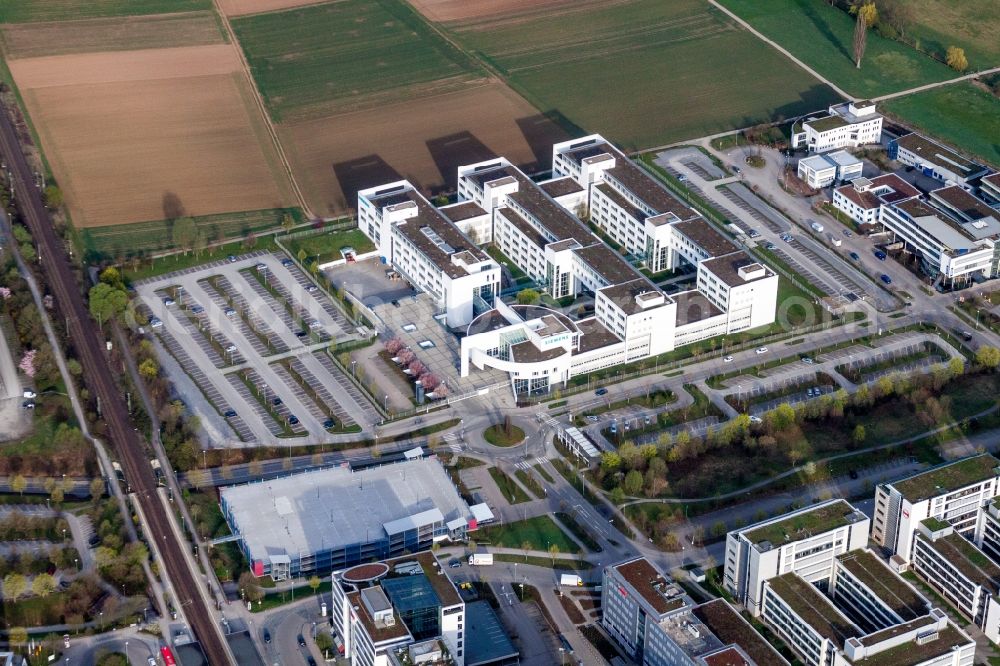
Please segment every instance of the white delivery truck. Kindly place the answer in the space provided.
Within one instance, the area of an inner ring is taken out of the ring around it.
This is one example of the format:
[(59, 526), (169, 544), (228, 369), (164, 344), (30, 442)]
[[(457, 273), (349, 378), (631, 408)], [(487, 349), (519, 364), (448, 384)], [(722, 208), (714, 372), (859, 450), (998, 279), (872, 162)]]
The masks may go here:
[(813, 221), (810, 226), (814, 231), (818, 233), (823, 233), (824, 229), (823, 225), (818, 222)]
[(470, 555), (468, 562), (470, 566), (488, 566), (494, 564), (492, 553), (478, 553)]
[(562, 574), (560, 578), (560, 585), (567, 586), (583, 586), (583, 582), (580, 576), (576, 575), (566, 574)]
[(829, 234), (829, 239), (832, 245), (839, 248), (842, 244), (842, 240), (838, 237), (833, 234)]

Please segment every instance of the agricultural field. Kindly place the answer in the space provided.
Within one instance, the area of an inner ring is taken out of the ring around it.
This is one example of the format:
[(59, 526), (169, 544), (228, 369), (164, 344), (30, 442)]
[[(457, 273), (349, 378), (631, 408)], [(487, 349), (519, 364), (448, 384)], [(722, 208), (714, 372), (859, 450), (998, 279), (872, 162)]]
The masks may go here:
[(323, 0), (220, 0), (219, 7), (224, 14), (230, 17), (290, 9), (317, 3)]
[(543, 12), (559, 6), (594, 4), (596, 0), (410, 0), (412, 5), (429, 20), (437, 22), (463, 21), (491, 16), (506, 15), (531, 11)]
[(718, 0), (725, 6), (766, 36), (774, 40), (822, 75), (849, 93), (861, 97), (874, 97), (946, 79), (956, 74), (946, 66), (900, 42), (883, 38), (873, 31), (868, 34), (866, 52), (859, 71), (854, 64), (852, 43), (855, 20), (847, 13), (820, 0)]
[(462, 89), (485, 74), (476, 64), (431, 31), (415, 11), (400, 0), (341, 0), (335, 2), (235, 19), (233, 26), (273, 118), (277, 121), (301, 120), (375, 107), (416, 96), (424, 96)]
[(906, 4), (911, 7), (916, 21), (906, 32), (905, 39), (918, 44), (920, 49), (933, 53), (943, 59), (949, 46), (954, 45), (964, 48), (972, 71), (1000, 66), (1000, 3), (996, 0), (985, 0), (978, 2), (956, 2), (952, 0), (907, 0)]
[(209, 45), (223, 43), (223, 35), (213, 13), (204, 11), (154, 16), (102, 18), (39, 23), (9, 24), (0, 26), (0, 47), (8, 59), (15, 59), (83, 53)]
[(890, 100), (883, 104), (884, 111), (957, 148), (961, 151), (979, 157), (1000, 169), (1000, 99), (971, 83), (962, 83), (942, 87)]
[[(183, 215), (202, 216), (238, 211), (283, 208), (292, 203), (288, 182), (273, 151), (259, 112), (254, 112), (251, 92), (233, 45), (226, 43), (211, 12), (175, 16), (89, 20), (58, 24), (5, 26), (2, 32), (8, 67), (32, 120), (53, 173), (63, 192), (74, 226), (79, 229), (170, 219)], [(112, 50), (139, 46), (147, 37), (161, 47), (136, 50)], [(143, 248), (150, 238), (133, 236)]]
[(332, 215), (356, 207), (356, 192), (360, 189), (406, 178), (430, 192), (455, 188), (456, 167), (502, 155), (530, 170), (542, 169), (551, 159), (551, 144), (569, 137), (558, 123), (540, 114), (522, 98), (501, 83), (491, 82), (447, 94), (412, 99), (361, 112), (329, 116), (296, 123), (279, 125), (279, 135), (300, 187), (312, 210), (317, 214)]
[(0, 23), (14, 23), (69, 20), (113, 16), (132, 16), (202, 10), (212, 10), (212, 0), (0, 0)]
[(553, 6), (550, 10), (448, 23), (444, 26), (464, 47), (490, 65), (539, 110), (566, 118), (565, 125), (578, 131), (599, 132), (628, 149), (646, 148), (819, 109), (838, 99), (831, 89), (813, 78), (722, 13), (701, 0), (635, 0), (630, 2), (567, 4)]

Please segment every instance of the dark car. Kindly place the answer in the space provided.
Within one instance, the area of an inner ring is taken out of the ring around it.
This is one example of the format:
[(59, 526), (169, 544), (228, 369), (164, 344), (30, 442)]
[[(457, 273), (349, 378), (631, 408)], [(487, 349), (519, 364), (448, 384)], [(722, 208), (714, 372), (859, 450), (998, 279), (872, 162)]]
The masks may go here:
[(852, 260), (856, 261), (860, 261), (860, 256), (855, 252), (851, 252), (849, 255)]
[(882, 274), (881, 273), (880, 278), (884, 283), (888, 285), (892, 283), (892, 280), (890, 276), (886, 274)]
[(270, 643), (271, 641), (271, 635), (268, 629), (265, 628), (263, 631), (263, 639), (265, 643)]
[(297, 639), (299, 646), (304, 647), (306, 646), (306, 642), (304, 636), (300, 633), (297, 637)]
[(853, 469), (849, 470), (849, 475), (851, 479), (858, 479), (859, 476), (857, 470)]
[(881, 250), (876, 249), (875, 251), (874, 249), (874, 256), (881, 261), (885, 260), (887, 256), (885, 252)]
[(272, 403), (274, 406), (278, 406), (282, 404), (282, 400), (280, 397), (277, 397), (273, 398)]
[(602, 396), (607, 394), (608, 392), (609, 391), (605, 388), (601, 387), (596, 390), (595, 393), (598, 396)]
[(289, 424), (292, 425), (296, 425), (299, 423), (299, 419), (294, 415), (290, 415), (288, 419)]
[(329, 429), (335, 427), (335, 420), (332, 418), (328, 418), (323, 422), (323, 426), (325, 429)]
[(307, 659), (307, 665), (310, 666), (316, 666), (316, 662), (314, 658), (312, 656), (308, 656)]
[(229, 409), (224, 412), (224, 417), (229, 418), (235, 417), (237, 416), (237, 412), (233, 409)]

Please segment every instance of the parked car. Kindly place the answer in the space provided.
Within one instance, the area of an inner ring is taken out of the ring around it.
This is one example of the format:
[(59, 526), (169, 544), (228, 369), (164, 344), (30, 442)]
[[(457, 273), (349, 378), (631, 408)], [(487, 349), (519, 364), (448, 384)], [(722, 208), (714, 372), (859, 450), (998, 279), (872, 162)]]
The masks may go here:
[(204, 312), (205, 310), (203, 306), (199, 305), (195, 305), (191, 307), (191, 312), (195, 314), (200, 314)]
[[(255, 267), (257, 271), (268, 271), (268, 265), (262, 262), (258, 263)], [(291, 260), (286, 260), (290, 263), (286, 264), (283, 261), (282, 264), (288, 266), (292, 263)]]
[(885, 260), (887, 256), (885, 252), (881, 250), (875, 248), (874, 252), (874, 256), (881, 261)]
[(612, 422), (609, 429), (611, 434), (616, 434), (618, 429), (617, 428), (617, 423), (616, 421), (612, 421)]
[(806, 364), (810, 365), (814, 364), (814, 360), (812, 358), (808, 357), (802, 357), (802, 362)]
[(600, 421), (600, 417), (596, 415), (588, 415), (585, 419), (589, 422), (595, 423)]
[(458, 568), (462, 566), (462, 561), (459, 559), (453, 559), (449, 564), (450, 569), (451, 568)]
[(323, 425), (324, 429), (330, 429), (334, 427), (335, 427), (335, 420), (332, 418), (326, 418), (328, 419), (324, 420)]
[(264, 642), (269, 644), (271, 641), (271, 635), (268, 629), (265, 628), (263, 631), (263, 638)]
[(163, 299), (163, 304), (166, 306), (172, 306), (175, 304), (175, 300), (173, 298), (167, 297)]
[(763, 422), (760, 416), (752, 415), (749, 418), (749, 419), (751, 423), (758, 424)]
[(304, 647), (305, 647), (306, 643), (304, 636), (300, 633), (297, 637), (297, 639), (299, 646)]
[(318, 291), (318, 287), (315, 285), (310, 284), (306, 287), (306, 291), (309, 293), (313, 293), (317, 291)]
[(755, 350), (755, 353), (759, 355), (760, 354), (764, 354), (768, 352), (768, 348), (766, 346), (764, 347), (760, 347)]
[(679, 174), (677, 178), (679, 182), (685, 182), (688, 180), (687, 176), (683, 174)]
[[(287, 259), (282, 260), (281, 265), (287, 267), (293, 265), (294, 261), (289, 258), (285, 258)], [(262, 265), (264, 264), (259, 264)]]
[(844, 236), (849, 237), (850, 237), (854, 234), (848, 229), (844, 229), (843, 232)]
[(888, 285), (892, 283), (892, 281), (891, 277), (887, 274), (882, 274), (880, 275), (880, 279), (886, 284)]
[(274, 406), (278, 406), (282, 404), (283, 400), (279, 397), (275, 397), (274, 399), (273, 397), (272, 403)]
[(748, 229), (748, 236), (751, 238), (756, 238), (760, 235), (758, 231), (754, 229), (750, 228), (752, 229)]
[(849, 255), (851, 259), (857, 262), (860, 261), (860, 257), (857, 253), (852, 251)]
[(154, 316), (149, 319), (149, 323), (152, 328), (157, 328), (162, 326), (163, 322), (158, 318)]
[(234, 263), (237, 261), (237, 257), (234, 255), (228, 255), (227, 260), (228, 258), (229, 263)]
[(37, 393), (33, 389), (29, 388), (24, 388), (23, 390), (22, 397), (26, 399), (33, 399), (37, 397)]
[(603, 396), (607, 394), (608, 390), (603, 387), (601, 387), (597, 389), (596, 388), (595, 395), (599, 396)]
[(233, 409), (230, 408), (225, 411), (223, 415), (226, 418), (230, 418), (235, 417), (237, 416), (237, 412)]
[(725, 363), (729, 363), (733, 361), (733, 356), (729, 355), (728, 355), (723, 358), (723, 362)]
[(766, 249), (770, 250), (774, 250), (776, 249), (776, 245), (772, 243), (768, 242), (765, 246)]
[(26, 400), (22, 402), (22, 407), (25, 409), (34, 409), (35, 407), (35, 403), (30, 400)]
[(299, 419), (294, 415), (289, 415), (288, 420), (289, 424), (292, 425), (296, 425), (299, 423)]
[(232, 317), (236, 314), (236, 310), (233, 308), (229, 307), (224, 310), (224, 314), (228, 317)]

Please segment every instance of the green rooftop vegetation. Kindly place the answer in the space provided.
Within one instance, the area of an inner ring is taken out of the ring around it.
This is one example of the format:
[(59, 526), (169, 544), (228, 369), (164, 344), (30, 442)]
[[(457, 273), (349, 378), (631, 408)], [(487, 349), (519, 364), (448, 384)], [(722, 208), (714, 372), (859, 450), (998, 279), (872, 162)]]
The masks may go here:
[(895, 483), (894, 487), (911, 503), (951, 491), (1000, 475), (997, 471), (1000, 461), (988, 454), (982, 454), (938, 467)]
[(841, 645), (849, 638), (860, 635), (858, 629), (820, 593), (817, 589), (794, 573), (790, 573), (770, 579), (768, 583), (772, 589), (792, 611), (806, 622), (820, 635), (831, 640), (837, 645)]
[(841, 500), (823, 505), (747, 531), (743, 534), (752, 544), (759, 544), (766, 541), (776, 546), (826, 532), (854, 522), (848, 518), (853, 515), (854, 509), (846, 502)]
[(939, 538), (931, 542), (932, 546), (943, 559), (953, 566), (967, 578), (977, 584), (985, 586), (992, 590), (1000, 583), (1000, 568), (986, 555), (967, 539), (956, 533), (952, 533), (944, 537)]
[(945, 529), (950, 525), (947, 522), (934, 517), (930, 517), (922, 521), (923, 526), (924, 525), (933, 532)]

